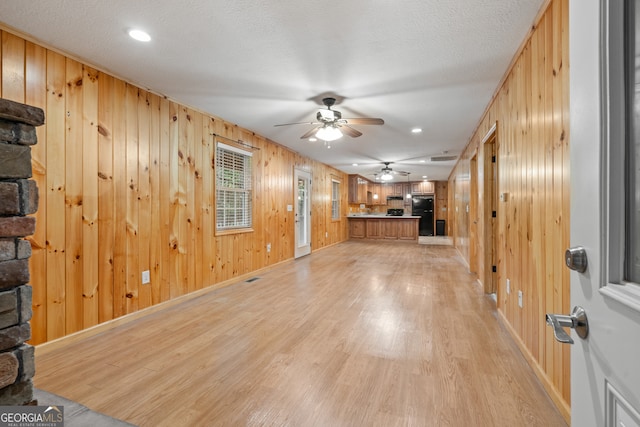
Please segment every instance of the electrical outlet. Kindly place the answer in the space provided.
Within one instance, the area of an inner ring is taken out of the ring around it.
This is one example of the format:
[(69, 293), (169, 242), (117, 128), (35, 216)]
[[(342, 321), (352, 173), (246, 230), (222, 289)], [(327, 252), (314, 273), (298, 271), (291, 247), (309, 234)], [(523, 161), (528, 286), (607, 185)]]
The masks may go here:
[(329, 238), (328, 237), (328, 232), (325, 232), (325, 237)]
[(523, 306), (523, 293), (520, 289), (520, 291), (518, 291), (518, 304), (521, 309)]
[(271, 243), (268, 243), (266, 247), (267, 253), (270, 253), (271, 249)]
[(510, 294), (510, 279), (506, 279), (506, 293), (509, 294)]
[(150, 271), (148, 270), (146, 270), (142, 272), (142, 284), (146, 284), (150, 283)]

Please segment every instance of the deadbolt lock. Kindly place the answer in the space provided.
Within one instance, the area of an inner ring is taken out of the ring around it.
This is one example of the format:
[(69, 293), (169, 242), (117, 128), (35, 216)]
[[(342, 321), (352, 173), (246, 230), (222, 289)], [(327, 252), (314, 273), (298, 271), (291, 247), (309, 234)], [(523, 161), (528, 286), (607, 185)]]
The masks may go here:
[(582, 247), (581, 246), (570, 248), (565, 251), (565, 262), (568, 268), (575, 271), (582, 273), (586, 272), (587, 266), (587, 257), (586, 250)]

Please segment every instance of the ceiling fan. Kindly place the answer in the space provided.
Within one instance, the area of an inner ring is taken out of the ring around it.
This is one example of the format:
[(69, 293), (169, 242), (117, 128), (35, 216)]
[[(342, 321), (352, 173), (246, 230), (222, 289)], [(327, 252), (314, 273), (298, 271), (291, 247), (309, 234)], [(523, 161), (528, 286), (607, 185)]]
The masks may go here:
[(384, 124), (384, 120), (380, 118), (342, 118), (341, 112), (330, 108), (335, 104), (336, 99), (332, 97), (327, 97), (322, 99), (322, 103), (328, 108), (319, 110), (316, 115), (317, 121), (313, 122), (304, 122), (280, 124), (274, 126), (284, 126), (302, 124), (314, 125), (315, 127), (302, 135), (300, 139), (306, 139), (314, 136), (328, 142), (336, 140), (340, 138), (345, 134), (353, 138), (359, 137), (363, 134), (350, 125), (380, 125)]
[(408, 176), (410, 172), (402, 171), (396, 171), (388, 166), (393, 162), (382, 162), (385, 166), (378, 172), (374, 173), (375, 178), (384, 181), (388, 181), (393, 179), (394, 175)]

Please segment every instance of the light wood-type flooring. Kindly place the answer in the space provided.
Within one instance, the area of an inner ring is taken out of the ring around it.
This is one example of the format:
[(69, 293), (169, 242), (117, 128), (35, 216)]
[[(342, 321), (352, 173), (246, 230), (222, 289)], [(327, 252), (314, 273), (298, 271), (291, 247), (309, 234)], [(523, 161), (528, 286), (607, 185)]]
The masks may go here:
[(258, 280), (231, 285), (100, 334), (37, 356), (35, 386), (78, 402), (103, 413), (142, 426), (557, 426), (566, 425), (496, 315), (494, 301), (484, 293), (453, 247), (390, 242), (349, 241), (281, 265), (257, 276)]

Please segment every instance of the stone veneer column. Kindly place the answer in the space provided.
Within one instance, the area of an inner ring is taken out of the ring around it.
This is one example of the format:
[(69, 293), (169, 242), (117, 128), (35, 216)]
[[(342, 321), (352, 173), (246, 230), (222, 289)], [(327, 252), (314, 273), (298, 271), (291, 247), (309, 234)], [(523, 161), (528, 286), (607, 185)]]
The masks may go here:
[(41, 109), (6, 100), (0, 98), (0, 405), (18, 405), (33, 404), (34, 348), (24, 343), (31, 338), (30, 320), (32, 315), (32, 289), (29, 283), (29, 259), (31, 255), (31, 244), (23, 238), (33, 234), (35, 230), (35, 218), (27, 216), (36, 212), (38, 205), (38, 189), (35, 181), (29, 179), (32, 175), (30, 146), (37, 143), (35, 127), (44, 124), (44, 113)]

